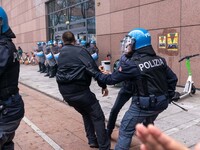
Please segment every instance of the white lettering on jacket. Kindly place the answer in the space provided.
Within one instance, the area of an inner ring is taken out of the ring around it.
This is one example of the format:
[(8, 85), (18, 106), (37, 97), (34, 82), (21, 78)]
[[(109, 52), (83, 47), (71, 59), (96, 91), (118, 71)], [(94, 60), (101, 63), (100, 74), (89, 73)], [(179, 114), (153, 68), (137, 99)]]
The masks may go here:
[(142, 72), (144, 68), (147, 69), (153, 68), (159, 66), (164, 65), (164, 63), (162, 59), (152, 59), (154, 60), (144, 62), (139, 64), (139, 67)]

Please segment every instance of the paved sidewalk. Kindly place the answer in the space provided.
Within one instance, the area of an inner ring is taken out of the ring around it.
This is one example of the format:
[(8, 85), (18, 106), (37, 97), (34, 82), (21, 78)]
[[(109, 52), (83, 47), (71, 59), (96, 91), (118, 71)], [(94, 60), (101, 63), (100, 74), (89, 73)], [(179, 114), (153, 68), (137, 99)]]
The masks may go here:
[[(193, 147), (196, 142), (200, 141), (200, 127), (199, 129), (200, 123), (200, 93), (198, 90), (193, 97), (189, 97), (180, 101), (179, 105), (189, 110), (186, 112), (176, 106), (171, 104), (168, 109), (161, 113), (155, 122), (155, 125), (162, 129), (166, 133), (176, 139), (185, 144), (189, 147)], [(37, 71), (39, 66), (31, 66), (21, 65), (20, 80), (21, 83), (48, 95), (58, 100), (63, 100), (58, 90), (57, 84), (54, 78), (43, 77), (45, 76)], [(106, 118), (109, 116), (110, 110), (113, 105), (118, 92), (119, 88), (112, 86), (108, 86), (109, 92), (109, 96), (105, 97), (102, 97), (101, 90), (98, 86), (96, 82), (92, 82), (91, 89), (96, 95), (99, 100), (103, 110)], [(118, 126), (125, 112), (128, 108), (130, 104), (130, 100), (122, 109), (118, 117), (117, 124)], [(178, 88), (179, 91), (183, 89)]]
[[(60, 101), (57, 101), (53, 98), (20, 84), (19, 86), (20, 90), (20, 94), (22, 95), (25, 105), (25, 116), (16, 132), (16, 135), (14, 139), (15, 146), (15, 150), (92, 150), (87, 143), (88, 142), (86, 137), (83, 123), (81, 115), (78, 113), (71, 107), (67, 105)], [(111, 142), (111, 148), (113, 148), (116, 143), (118, 133), (116, 129), (113, 135), (113, 139)], [(139, 141), (136, 139), (134, 139), (131, 146), (131, 150), (135, 150), (138, 149)]]

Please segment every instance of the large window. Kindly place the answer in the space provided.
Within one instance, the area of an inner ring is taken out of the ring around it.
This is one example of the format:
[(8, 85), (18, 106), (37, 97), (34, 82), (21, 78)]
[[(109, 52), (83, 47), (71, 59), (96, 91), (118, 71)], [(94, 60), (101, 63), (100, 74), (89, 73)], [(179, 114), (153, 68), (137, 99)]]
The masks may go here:
[(62, 33), (68, 30), (72, 31), (77, 37), (82, 36), (86, 37), (86, 40), (89, 40), (90, 36), (95, 34), (95, 0), (53, 0), (47, 3), (47, 5), (48, 15), (47, 13), (48, 19), (48, 27), (49, 39), (54, 39), (58, 37), (61, 37)]

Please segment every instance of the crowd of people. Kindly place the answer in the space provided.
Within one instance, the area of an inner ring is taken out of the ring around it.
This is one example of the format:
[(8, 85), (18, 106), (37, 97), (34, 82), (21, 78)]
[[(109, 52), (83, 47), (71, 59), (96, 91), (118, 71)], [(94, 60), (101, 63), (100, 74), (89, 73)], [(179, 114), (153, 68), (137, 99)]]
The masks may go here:
[[(37, 56), (38, 64), (39, 68), (38, 72), (45, 73), (47, 73), (43, 76), (51, 78), (55, 77), (57, 70), (57, 61), (61, 50), (64, 45), (63, 44), (62, 40), (54, 41), (51, 40), (47, 42), (39, 42), (37, 43), (37, 47), (34, 54)], [(81, 40), (81, 43), (77, 42), (76, 41), (76, 45), (84, 48), (88, 50), (94, 60), (97, 61), (98, 57), (98, 48), (97, 48), (95, 40), (91, 40), (88, 45), (87, 42), (85, 40)]]
[[(82, 40), (80, 45), (78, 45), (72, 32), (68, 31), (63, 33), (62, 38), (63, 43), (50, 41), (46, 43), (41, 41), (37, 43), (38, 47), (35, 54), (38, 58), (39, 66), (39, 72), (44, 73), (51, 78), (55, 76), (59, 90), (64, 100), (79, 113), (82, 115), (87, 139), (88, 143), (91, 148), (98, 148), (101, 150), (109, 150), (112, 131), (119, 111), (126, 101), (132, 98), (132, 102), (129, 108), (123, 118), (119, 130), (119, 134), (115, 150), (129, 150), (132, 138), (135, 133), (142, 142), (141, 150), (187, 150), (188, 148), (169, 137), (163, 133), (153, 125), (156, 118), (167, 108), (169, 103), (173, 100), (178, 79), (174, 72), (169, 68), (164, 58), (161, 57), (156, 54), (151, 44), (151, 36), (148, 30), (141, 28), (135, 28), (129, 32), (122, 42), (122, 56), (120, 60), (118, 68), (112, 73), (105, 71), (102, 67), (98, 67), (96, 63), (99, 51), (94, 40), (90, 41), (91, 46), (87, 48), (86, 41)], [(16, 131), (24, 114), (24, 104), (22, 98), (19, 93), (18, 82), (20, 65), (19, 60), (22, 56), (23, 50), (19, 47), (18, 52), (12, 40), (15, 36), (8, 24), (8, 19), (6, 13), (2, 7), (0, 7), (0, 89), (0, 149), (5, 150), (13, 150), (14, 146), (13, 139)], [(103, 96), (107, 96), (108, 92), (107, 85), (113, 85), (124, 81), (124, 85), (121, 89), (111, 112), (109, 122), (106, 130), (105, 121), (105, 117), (99, 102), (94, 93), (90, 89), (91, 79), (94, 78), (102, 89)], [(197, 145), (196, 150), (199, 150), (199, 145)]]

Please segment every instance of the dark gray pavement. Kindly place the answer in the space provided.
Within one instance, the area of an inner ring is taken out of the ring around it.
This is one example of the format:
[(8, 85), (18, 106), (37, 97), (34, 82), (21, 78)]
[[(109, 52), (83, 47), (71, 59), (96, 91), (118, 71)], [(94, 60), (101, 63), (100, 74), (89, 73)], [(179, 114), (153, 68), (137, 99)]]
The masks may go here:
[[(185, 144), (189, 147), (193, 147), (200, 139), (200, 91), (197, 91), (195, 95), (191, 96), (179, 101), (178, 104), (187, 109), (189, 111), (184, 111), (171, 103), (168, 109), (161, 113), (155, 122), (155, 125), (163, 131), (174, 138)], [(58, 90), (57, 84), (55, 78), (44, 77), (44, 74), (37, 72), (38, 66), (25, 65), (21, 65), (20, 77), (19, 81), (23, 84), (39, 91), (58, 100), (62, 101), (62, 98)], [(109, 117), (110, 110), (113, 105), (117, 95), (119, 88), (112, 86), (108, 86), (109, 92), (109, 96), (103, 98), (101, 94), (101, 89), (94, 80), (91, 85), (91, 89), (96, 95), (99, 100), (105, 115), (106, 119)], [(124, 114), (130, 105), (130, 100), (122, 109), (118, 117), (116, 125), (120, 125), (120, 122)], [(182, 90), (182, 88), (177, 88), (178, 92)]]

